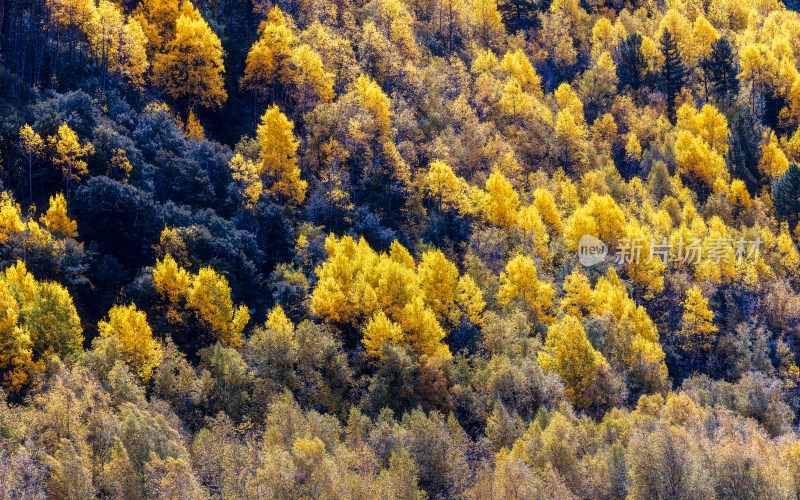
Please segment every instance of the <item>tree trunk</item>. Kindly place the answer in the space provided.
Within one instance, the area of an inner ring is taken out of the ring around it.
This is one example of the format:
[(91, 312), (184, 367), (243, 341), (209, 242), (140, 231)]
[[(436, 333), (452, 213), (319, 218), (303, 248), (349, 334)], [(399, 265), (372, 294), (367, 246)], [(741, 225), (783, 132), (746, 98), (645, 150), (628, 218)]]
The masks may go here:
[(2, 0), (2, 12), (0, 12), (2, 16), (2, 23), (0, 23), (0, 52), (2, 52), (3, 64), (7, 66), (8, 65), (8, 61), (10, 42), (10, 35), (9, 33), (10, 23), (9, 19), (11, 14), (11, 0)]

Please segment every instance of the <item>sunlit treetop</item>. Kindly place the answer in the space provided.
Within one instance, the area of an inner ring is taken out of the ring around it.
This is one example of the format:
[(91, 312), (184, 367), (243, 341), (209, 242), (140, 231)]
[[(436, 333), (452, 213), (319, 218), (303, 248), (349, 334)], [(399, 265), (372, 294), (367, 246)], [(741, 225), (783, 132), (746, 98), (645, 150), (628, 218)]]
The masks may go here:
[(426, 252), (418, 266), (404, 246), (394, 241), (388, 253), (377, 253), (362, 239), (357, 242), (349, 236), (338, 238), (330, 236), (325, 240), (329, 258), (317, 269), (318, 281), (311, 297), (313, 312), (319, 317), (363, 332), (363, 342), (369, 354), (379, 356), (385, 343), (407, 345), (419, 354), (450, 357), (449, 349), (442, 342), (449, 329), (458, 328), (464, 320), (477, 324), (481, 323), (484, 304), (481, 291), (470, 277), (460, 276), (456, 267), (439, 251)]
[(264, 179), (268, 191), (279, 199), (298, 204), (304, 200), (307, 186), (307, 181), (300, 179), (300, 169), (297, 164), (296, 154), (298, 143), (294, 135), (294, 125), (280, 110), (277, 106), (271, 106), (263, 116), (257, 130), (257, 137), (261, 150), (258, 168), (258, 175)]
[(125, 306), (113, 306), (109, 312), (107, 320), (103, 320), (98, 323), (98, 329), (102, 337), (115, 337), (119, 340), (126, 360), (137, 374), (144, 380), (148, 380), (152, 375), (153, 371), (160, 363), (162, 355), (162, 348), (158, 341), (153, 338), (153, 334), (148, 323), (146, 314), (142, 311), (138, 310), (135, 304)]
[(601, 368), (608, 365), (603, 355), (594, 349), (587, 337), (584, 328), (576, 318), (570, 315), (566, 315), (548, 328), (547, 339), (544, 348), (538, 353), (538, 361), (543, 370), (556, 372), (564, 382), (567, 394), (573, 403), (580, 407), (586, 403), (584, 395)]
[(176, 322), (185, 322), (180, 316), (182, 308), (187, 307), (196, 314), (202, 329), (206, 330), (210, 337), (227, 346), (239, 346), (242, 341), (242, 333), (250, 318), (248, 309), (244, 306), (234, 306), (229, 285), (227, 279), (209, 267), (202, 267), (197, 274), (193, 274), (177, 264), (168, 253), (163, 259), (157, 261), (152, 270), (153, 283), (158, 294), (168, 306), (168, 320)]
[(61, 193), (51, 197), (47, 211), (42, 215), (40, 220), (45, 227), (56, 237), (65, 238), (69, 237), (73, 238), (77, 237), (77, 222), (68, 217), (66, 201)]
[(501, 63), (501, 67), (506, 74), (516, 79), (519, 83), (523, 91), (530, 93), (539, 98), (543, 97), (541, 86), (541, 79), (531, 64), (529, 59), (520, 48), (515, 51), (510, 51), (505, 54)]
[(162, 89), (164, 93), (173, 99), (184, 102), (191, 108), (200, 107), (212, 109), (220, 107), (227, 100), (227, 92), (224, 87), (223, 75), (225, 70), (222, 57), (223, 53), (220, 39), (188, 1), (183, 4), (190, 6), (176, 19), (174, 33), (165, 46), (165, 51), (156, 55), (153, 62), (153, 82)]

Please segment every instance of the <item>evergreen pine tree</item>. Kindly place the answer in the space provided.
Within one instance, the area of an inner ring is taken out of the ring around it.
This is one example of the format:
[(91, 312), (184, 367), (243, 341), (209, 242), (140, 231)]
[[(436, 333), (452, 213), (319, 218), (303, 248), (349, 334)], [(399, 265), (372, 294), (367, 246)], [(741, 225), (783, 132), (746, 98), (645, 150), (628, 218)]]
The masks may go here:
[(800, 168), (795, 164), (791, 164), (784, 174), (774, 182), (772, 193), (775, 200), (775, 207), (776, 215), (788, 218), (790, 222), (790, 227), (795, 227), (800, 217)]
[(758, 165), (761, 155), (760, 145), (762, 134), (760, 125), (749, 108), (745, 108), (733, 118), (731, 125), (727, 163), (728, 169), (734, 176), (743, 180), (751, 194), (755, 195), (760, 192), (764, 180)]
[(498, 4), (498, 10), (501, 14), (503, 22), (510, 33), (514, 33), (520, 30), (526, 31), (532, 27), (536, 21), (538, 11), (536, 3), (530, 0), (510, 0)]
[(729, 41), (725, 38), (720, 38), (712, 44), (712, 51), (708, 59), (702, 63), (702, 67), (711, 86), (711, 89), (718, 99), (722, 101), (731, 98), (737, 94), (739, 83), (737, 77), (737, 72), (734, 61), (733, 49)]
[(772, 84), (768, 83), (764, 85), (763, 100), (763, 112), (762, 123), (771, 128), (778, 133), (784, 133), (787, 131), (781, 127), (780, 118), (780, 112), (785, 107), (787, 102), (785, 97), (781, 93), (780, 89)]
[(620, 92), (629, 86), (635, 93), (648, 82), (647, 62), (642, 51), (642, 36), (638, 33), (632, 33), (620, 45), (617, 60), (617, 72)]
[(661, 84), (667, 99), (667, 111), (668, 117), (674, 124), (676, 116), (675, 102), (683, 87), (686, 75), (686, 71), (678, 51), (676, 39), (668, 29), (665, 29), (660, 40), (661, 50), (665, 60), (661, 74)]

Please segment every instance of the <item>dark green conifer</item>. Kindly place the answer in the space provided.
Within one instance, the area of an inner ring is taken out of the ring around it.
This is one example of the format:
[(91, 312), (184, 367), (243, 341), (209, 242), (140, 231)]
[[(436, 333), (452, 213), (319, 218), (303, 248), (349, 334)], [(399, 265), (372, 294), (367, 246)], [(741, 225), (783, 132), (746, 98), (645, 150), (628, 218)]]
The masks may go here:
[(735, 96), (738, 90), (739, 83), (737, 77), (737, 71), (735, 65), (733, 49), (729, 41), (725, 38), (720, 38), (712, 44), (712, 51), (708, 59), (702, 63), (702, 67), (711, 86), (711, 90), (720, 101), (725, 101)]
[(686, 71), (678, 51), (676, 39), (668, 29), (665, 29), (660, 40), (661, 51), (665, 59), (661, 74), (661, 86), (666, 95), (667, 103), (667, 114), (670, 121), (675, 122), (676, 114), (675, 102), (677, 97), (680, 93), (684, 84), (686, 76)]
[(763, 177), (758, 167), (761, 154), (761, 144), (762, 132), (760, 124), (749, 108), (745, 108), (734, 116), (731, 125), (728, 154), (726, 159), (729, 171), (736, 177), (743, 180), (752, 195), (758, 194), (763, 186)]
[(621, 92), (628, 87), (635, 92), (647, 84), (649, 79), (647, 62), (642, 51), (642, 36), (638, 33), (632, 33), (620, 45), (617, 60), (617, 74), (619, 81), (619, 88)]
[(800, 167), (793, 163), (789, 167), (783, 175), (777, 179), (773, 185), (772, 192), (774, 199), (775, 211), (777, 216), (788, 219), (791, 227), (795, 227), (800, 217)]

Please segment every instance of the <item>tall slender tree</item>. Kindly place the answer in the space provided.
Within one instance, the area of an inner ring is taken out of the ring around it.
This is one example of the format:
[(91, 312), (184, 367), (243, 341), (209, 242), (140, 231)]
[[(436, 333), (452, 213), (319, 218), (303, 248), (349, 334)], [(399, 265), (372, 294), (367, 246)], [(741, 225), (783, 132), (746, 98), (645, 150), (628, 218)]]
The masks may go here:
[(795, 227), (800, 217), (800, 167), (796, 164), (791, 164), (784, 174), (775, 181), (772, 190), (772, 194), (774, 198), (776, 214), (789, 219), (791, 227)]
[(732, 119), (727, 160), (728, 169), (734, 176), (744, 180), (751, 194), (756, 195), (761, 190), (763, 179), (758, 166), (761, 155), (761, 144), (762, 133), (760, 123), (747, 107)]
[(258, 140), (261, 147), (260, 164), (260, 173), (267, 181), (267, 190), (282, 201), (297, 204), (304, 202), (307, 181), (300, 179), (301, 172), (297, 164), (296, 154), (298, 143), (293, 133), (294, 125), (280, 110), (277, 106), (271, 106), (262, 117), (262, 121), (257, 130)]
[(733, 48), (730, 42), (725, 38), (720, 38), (713, 43), (711, 53), (708, 59), (701, 62), (701, 66), (711, 87), (712, 92), (720, 101), (724, 101), (733, 98), (738, 91), (739, 82), (737, 76), (737, 70), (735, 65)]
[(20, 128), (20, 136), (18, 144), (18, 150), (25, 160), (28, 166), (28, 178), (29, 200), (32, 204), (33, 176), (33, 168), (44, 152), (45, 147), (45, 143), (41, 136), (34, 131), (27, 123)]
[(52, 161), (57, 166), (65, 181), (66, 185), (66, 198), (68, 204), (73, 182), (79, 182), (88, 175), (88, 167), (86, 159), (94, 153), (94, 146), (89, 142), (81, 143), (77, 134), (65, 123), (59, 126), (57, 134), (49, 138), (53, 153)]
[(635, 92), (647, 84), (649, 79), (648, 70), (648, 65), (642, 50), (642, 36), (638, 33), (631, 34), (620, 44), (617, 55), (617, 74), (619, 82), (619, 89), (623, 90), (628, 87)]
[(667, 112), (669, 120), (674, 123), (676, 118), (676, 109), (675, 104), (677, 96), (679, 95), (685, 82), (686, 75), (686, 71), (678, 51), (677, 42), (674, 36), (668, 29), (664, 29), (660, 42), (661, 51), (665, 59), (661, 74), (661, 85), (666, 95), (667, 103)]

